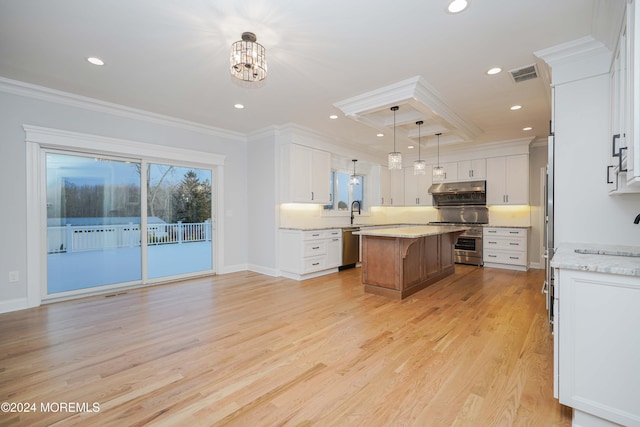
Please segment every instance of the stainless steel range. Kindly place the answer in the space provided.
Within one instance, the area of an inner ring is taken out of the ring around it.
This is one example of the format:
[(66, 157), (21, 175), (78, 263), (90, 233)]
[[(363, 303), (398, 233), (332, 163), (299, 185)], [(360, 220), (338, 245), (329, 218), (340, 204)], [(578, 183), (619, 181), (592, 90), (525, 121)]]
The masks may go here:
[(486, 205), (486, 181), (473, 181), (471, 182), (441, 183), (432, 185), (429, 190), (433, 197), (434, 205), (438, 210), (439, 221), (429, 223), (432, 224), (464, 225), (470, 227), (458, 239), (455, 245), (455, 263), (483, 266), (482, 238), (484, 225), (488, 224), (488, 209)]

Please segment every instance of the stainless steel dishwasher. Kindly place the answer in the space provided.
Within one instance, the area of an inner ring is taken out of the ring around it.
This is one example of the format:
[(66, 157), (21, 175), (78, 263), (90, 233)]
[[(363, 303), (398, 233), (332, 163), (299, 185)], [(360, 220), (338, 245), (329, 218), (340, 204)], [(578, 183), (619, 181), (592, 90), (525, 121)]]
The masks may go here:
[(355, 267), (356, 263), (359, 262), (359, 253), (360, 239), (358, 235), (354, 235), (353, 233), (359, 231), (359, 227), (342, 228), (342, 265), (340, 269)]

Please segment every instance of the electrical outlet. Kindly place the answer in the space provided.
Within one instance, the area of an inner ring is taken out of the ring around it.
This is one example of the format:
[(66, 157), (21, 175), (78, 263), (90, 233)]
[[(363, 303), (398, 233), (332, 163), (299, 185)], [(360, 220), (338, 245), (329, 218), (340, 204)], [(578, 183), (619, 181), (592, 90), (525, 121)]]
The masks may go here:
[(10, 283), (14, 283), (19, 281), (19, 271), (10, 271), (9, 274), (9, 281)]

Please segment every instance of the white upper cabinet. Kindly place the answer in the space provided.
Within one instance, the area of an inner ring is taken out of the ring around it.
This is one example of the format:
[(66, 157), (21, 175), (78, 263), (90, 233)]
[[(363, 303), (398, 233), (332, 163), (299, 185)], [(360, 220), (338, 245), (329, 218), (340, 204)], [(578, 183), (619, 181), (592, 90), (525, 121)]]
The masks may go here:
[(404, 171), (404, 202), (406, 206), (432, 206), (432, 196), (427, 192), (432, 183), (432, 165), (427, 165), (426, 172), (424, 175), (414, 175), (413, 167), (405, 168)]
[(486, 177), (486, 159), (476, 159), (474, 160), (467, 160), (458, 162), (457, 171), (458, 180), (463, 181), (484, 180)]
[(390, 201), (390, 205), (396, 206), (400, 206), (404, 205), (404, 174), (403, 170), (390, 170), (389, 173)]
[(295, 144), (286, 144), (281, 147), (281, 178), (282, 202), (330, 204), (330, 197), (331, 153)]
[(490, 158), (486, 160), (487, 202), (488, 205), (525, 205), (529, 204), (529, 161), (527, 153), (519, 155)]
[[(440, 165), (444, 170), (443, 178), (436, 181), (436, 179), (432, 180), (435, 182), (453, 182), (458, 180), (458, 162), (449, 162), (445, 163), (440, 163)], [(436, 167), (437, 165), (432, 166)]]
[(390, 170), (385, 166), (380, 166), (380, 198), (379, 202), (381, 206), (402, 206), (404, 203), (404, 195), (405, 189), (404, 174), (403, 170)]
[(379, 204), (382, 206), (386, 206), (391, 204), (390, 186), (389, 177), (389, 169), (385, 166), (380, 166), (380, 197)]
[(609, 157), (607, 169), (607, 182), (610, 193), (640, 192), (640, 70), (636, 69), (635, 63), (640, 59), (640, 33), (637, 29), (640, 17), (640, 13), (635, 0), (627, 2), (626, 17), (621, 29), (610, 72), (610, 134), (607, 142)]

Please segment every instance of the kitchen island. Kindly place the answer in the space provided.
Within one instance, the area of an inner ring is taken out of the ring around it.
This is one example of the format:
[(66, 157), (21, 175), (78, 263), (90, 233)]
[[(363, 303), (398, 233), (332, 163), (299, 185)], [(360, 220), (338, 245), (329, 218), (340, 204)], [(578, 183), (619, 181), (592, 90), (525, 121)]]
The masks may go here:
[(402, 299), (454, 273), (454, 246), (458, 236), (468, 228), (461, 226), (445, 226), (425, 225), (407, 227), (378, 229), (367, 231), (363, 230), (358, 233), (362, 236), (362, 281), (367, 292), (398, 299)]

